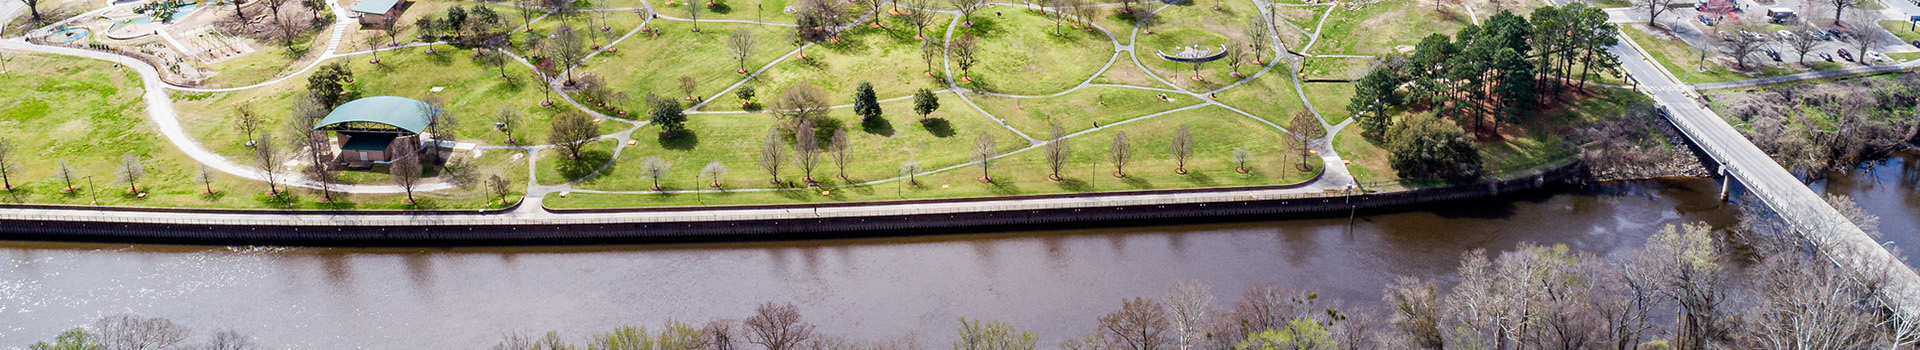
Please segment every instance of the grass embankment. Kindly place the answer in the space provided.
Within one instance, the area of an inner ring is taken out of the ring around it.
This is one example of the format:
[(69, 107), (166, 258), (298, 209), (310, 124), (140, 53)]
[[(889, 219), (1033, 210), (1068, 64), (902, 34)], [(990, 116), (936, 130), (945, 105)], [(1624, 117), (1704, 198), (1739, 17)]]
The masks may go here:
[[(1163, 100), (1158, 97), (1159, 92), (1149, 90), (1112, 87), (1088, 87), (1063, 96), (1036, 98), (1012, 98), (972, 94), (967, 96), (983, 109), (995, 116), (1006, 119), (1006, 123), (1036, 138), (1044, 138), (1050, 131), (1050, 123), (1059, 123), (1067, 132), (1075, 132), (1155, 113), (1196, 104), (1200, 100), (1184, 95), (1170, 95), (1170, 100)], [(958, 108), (971, 109), (961, 103)]]
[[(1629, 25), (1622, 29), (1632, 40), (1667, 70), (1686, 83), (1694, 84), (1743, 80), (1798, 73), (1802, 70), (1770, 65), (1760, 60), (1767, 60), (1763, 55), (1757, 54), (1747, 62), (1751, 66), (1757, 66), (1758, 70), (1753, 72), (1741, 72), (1733, 70), (1715, 61), (1720, 54), (1711, 54), (1706, 62), (1702, 63), (1699, 50), (1676, 38), (1670, 39), (1657, 37), (1641, 25)], [(1822, 61), (1816, 58), (1807, 60), (1814, 70), (1841, 68), (1840, 65)], [(1783, 56), (1793, 54), (1784, 51)], [(1789, 66), (1795, 63), (1784, 63)]]
[[(476, 208), (490, 205), (478, 189), (421, 195), (420, 205), (405, 206), (400, 195), (336, 195), (335, 202), (321, 203), (316, 191), (292, 190), (285, 196), (266, 196), (267, 184), (216, 172), (213, 195), (204, 194), (205, 186), (194, 181), (199, 175), (198, 163), (174, 148), (156, 132), (145, 116), (138, 76), (127, 70), (112, 68), (110, 62), (76, 58), (22, 54), (8, 67), (14, 70), (0, 76), (0, 137), (13, 141), (21, 171), (11, 177), (17, 188), (0, 199), (9, 202), (86, 205), (92, 203), (117, 206), (236, 208), (374, 209), (379, 208)], [(120, 164), (124, 156), (133, 156), (145, 169), (137, 192), (128, 193)], [(75, 191), (61, 191), (68, 185), (58, 174), (60, 161), (65, 159), (73, 170)], [(503, 153), (479, 158), (482, 167), (501, 167), (509, 156)], [(506, 171), (503, 176), (523, 184), (525, 170), (517, 177)], [(240, 164), (251, 158), (235, 158)]]
[[(1445, 7), (1437, 11), (1430, 2), (1410, 0), (1389, 0), (1370, 4), (1353, 10), (1337, 5), (1324, 25), (1319, 39), (1308, 52), (1320, 55), (1383, 55), (1399, 51), (1401, 46), (1412, 46), (1429, 35), (1438, 33), (1451, 35), (1460, 29), (1473, 23), (1464, 10), (1456, 7)], [(1517, 13), (1527, 13), (1531, 7), (1538, 7), (1537, 3), (1521, 2), (1516, 4), (1527, 8), (1513, 10)], [(1483, 17), (1493, 12), (1477, 13)]]
[[(980, 166), (974, 165), (917, 177), (917, 187), (896, 181), (866, 186), (839, 186), (833, 170), (816, 171), (815, 178), (826, 181), (821, 188), (778, 191), (705, 191), (697, 195), (690, 193), (600, 194), (574, 193), (566, 197), (548, 197), (545, 205), (558, 208), (574, 208), (740, 204), (783, 204), (930, 198), (946, 198), (1230, 186), (1295, 183), (1309, 179), (1320, 171), (1318, 161), (1307, 171), (1297, 170), (1299, 151), (1281, 148), (1283, 134), (1261, 123), (1216, 107), (1205, 107), (1112, 127), (1069, 139), (1073, 152), (1063, 172), (1064, 181), (1050, 181), (1042, 147), (1033, 147), (993, 162), (990, 171), (996, 181), (990, 184), (977, 181), (981, 174)], [(1185, 175), (1173, 173), (1173, 161), (1167, 158), (1171, 136), (1180, 123), (1190, 126), (1196, 143)], [(855, 182), (892, 178), (902, 158), (868, 159), (856, 157), (860, 171), (850, 171)], [(1115, 132), (1127, 131), (1134, 153), (1125, 178), (1114, 178), (1108, 150)], [(726, 178), (728, 189), (765, 186), (769, 179), (748, 159), (741, 159)], [(968, 161), (964, 150), (972, 138), (961, 133), (960, 154), (943, 150), (957, 146), (930, 144), (918, 157), (941, 156), (947, 160), (923, 162), (923, 169), (931, 170), (941, 165)], [(664, 184), (674, 191), (701, 187), (694, 176), (704, 161), (679, 162)], [(1238, 174), (1230, 160), (1233, 147), (1250, 148), (1249, 174)], [(651, 185), (635, 175), (622, 175), (630, 188)], [(795, 171), (787, 170), (781, 178), (796, 181)], [(860, 141), (854, 142), (859, 147), (874, 147)], [(1006, 140), (1000, 138), (1003, 150), (1008, 148)]]

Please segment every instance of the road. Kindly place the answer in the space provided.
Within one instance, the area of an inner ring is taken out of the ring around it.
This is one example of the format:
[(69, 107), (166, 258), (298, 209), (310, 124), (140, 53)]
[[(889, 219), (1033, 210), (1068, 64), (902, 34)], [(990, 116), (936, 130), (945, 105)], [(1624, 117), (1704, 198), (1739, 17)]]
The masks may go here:
[(1618, 57), (1623, 69), (1642, 83), (1638, 88), (1670, 111), (1670, 121), (1721, 164), (1729, 176), (1759, 198), (1811, 241), (1823, 247), (1823, 252), (1837, 264), (1863, 276), (1883, 276), (1887, 282), (1883, 296), (1889, 307), (1908, 317), (1920, 317), (1920, 276), (1885, 249), (1757, 147), (1715, 113), (1695, 100), (1693, 90), (1642, 54), (1627, 36), (1621, 34), (1622, 42), (1609, 50)]

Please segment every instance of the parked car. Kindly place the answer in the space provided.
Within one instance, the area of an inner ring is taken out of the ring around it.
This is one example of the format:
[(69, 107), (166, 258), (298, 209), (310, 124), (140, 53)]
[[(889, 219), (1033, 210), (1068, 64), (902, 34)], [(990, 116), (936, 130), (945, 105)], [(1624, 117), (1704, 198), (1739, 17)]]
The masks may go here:
[(1839, 29), (1835, 28), (1830, 28), (1825, 30), (1825, 31), (1830, 39), (1845, 39), (1845, 32)]
[(1777, 62), (1783, 61), (1780, 53), (1776, 50), (1772, 48), (1766, 49), (1766, 54), (1773, 60)]
[(1826, 61), (1831, 62), (1835, 59), (1833, 57), (1831, 54), (1825, 53), (1824, 52), (1819, 54), (1819, 58), (1820, 57)]
[(1850, 61), (1854, 61), (1854, 57), (1852, 56), (1850, 52), (1845, 49), (1838, 49), (1837, 54), (1843, 59)]
[(1818, 39), (1823, 40), (1830, 41), (1834, 38), (1829, 34), (1823, 31), (1817, 30), (1806, 30), (1802, 32), (1801, 31), (1800, 35), (1818, 38)]
[(1920, 40), (1915, 40), (1910, 43), (1916, 47), (1920, 47)]
[(1766, 37), (1764, 35), (1755, 32), (1742, 30), (1740, 33), (1749, 37), (1756, 40), (1766, 40)]
[(1697, 15), (1697, 19), (1704, 24), (1710, 26), (1714, 26), (1714, 21), (1707, 16), (1703, 15)]
[(1792, 32), (1785, 30), (1779, 30), (1775, 33), (1781, 40), (1790, 40), (1794, 39), (1794, 35)]
[(1866, 51), (1862, 56), (1871, 62), (1883, 62), (1890, 61), (1889, 57), (1879, 52), (1873, 51)]

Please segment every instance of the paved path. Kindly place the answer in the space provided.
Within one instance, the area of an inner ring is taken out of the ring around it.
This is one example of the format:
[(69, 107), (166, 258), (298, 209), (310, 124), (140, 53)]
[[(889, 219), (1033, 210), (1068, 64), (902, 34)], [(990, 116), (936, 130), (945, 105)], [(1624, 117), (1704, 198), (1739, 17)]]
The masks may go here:
[(1811, 241), (1824, 247), (1823, 252), (1841, 266), (1864, 276), (1882, 276), (1888, 280), (1884, 297), (1889, 307), (1906, 316), (1920, 316), (1920, 276), (1895, 257), (1824, 201), (1824, 199), (1783, 168), (1712, 111), (1695, 100), (1695, 92), (1642, 53), (1627, 35), (1621, 35), (1622, 43), (1609, 49), (1620, 59), (1621, 67), (1642, 82), (1640, 89), (1670, 111), (1669, 120), (1724, 167), (1725, 171)]

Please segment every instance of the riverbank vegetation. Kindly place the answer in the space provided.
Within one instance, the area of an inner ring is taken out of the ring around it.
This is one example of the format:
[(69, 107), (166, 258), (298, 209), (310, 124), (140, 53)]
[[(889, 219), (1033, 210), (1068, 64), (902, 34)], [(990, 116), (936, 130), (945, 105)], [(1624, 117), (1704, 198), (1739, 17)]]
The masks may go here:
[(1898, 73), (1806, 83), (1780, 85), (1746, 91), (1718, 91), (1705, 94), (1711, 107), (1784, 167), (1812, 182), (1833, 173), (1851, 171), (1858, 164), (1883, 158), (1895, 151), (1911, 147), (1920, 132), (1920, 121), (1915, 118), (1915, 105), (1920, 102), (1920, 74)]
[[(1363, 167), (1385, 164), (1391, 169), (1372, 168), (1354, 172), (1376, 179), (1390, 170), (1402, 184), (1468, 183), (1486, 176), (1525, 172), (1573, 158), (1576, 148), (1568, 139), (1571, 130), (1625, 114), (1628, 107), (1644, 103), (1645, 97), (1629, 90), (1589, 86), (1585, 83), (1595, 75), (1614, 74), (1615, 63), (1606, 59), (1605, 49), (1614, 44), (1613, 25), (1605, 22), (1605, 12), (1576, 3), (1562, 8), (1538, 8), (1529, 18), (1502, 11), (1492, 15), (1481, 25), (1468, 25), (1452, 37), (1436, 33), (1425, 38), (1407, 55), (1390, 55), (1382, 58), (1356, 83), (1346, 108), (1360, 128), (1359, 139), (1339, 140), (1340, 147), (1357, 153), (1355, 162)], [(1365, 151), (1368, 146), (1383, 148), (1385, 152)], [(1387, 159), (1365, 159), (1368, 154)]]

